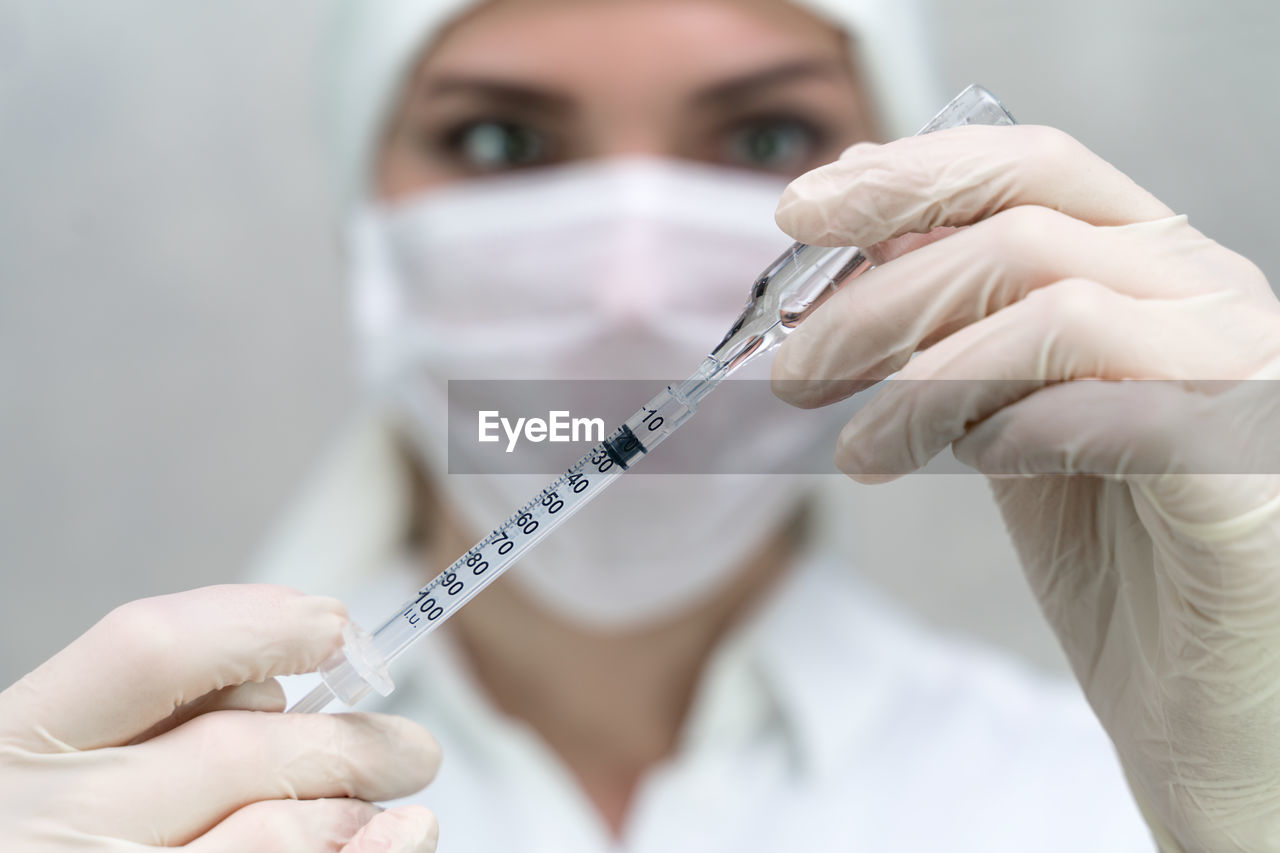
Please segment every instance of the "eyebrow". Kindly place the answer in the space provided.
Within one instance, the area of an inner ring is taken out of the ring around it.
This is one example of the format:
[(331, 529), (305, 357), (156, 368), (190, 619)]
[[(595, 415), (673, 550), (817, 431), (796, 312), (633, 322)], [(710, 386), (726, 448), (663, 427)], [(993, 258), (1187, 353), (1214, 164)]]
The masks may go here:
[(566, 113), (572, 111), (574, 105), (572, 99), (564, 95), (536, 87), (513, 82), (482, 77), (445, 76), (431, 79), (423, 90), (424, 97), (433, 98), (448, 95), (460, 95), (483, 98), (550, 112)]
[(753, 72), (712, 85), (695, 93), (691, 101), (700, 106), (721, 105), (758, 96), (760, 90), (813, 78), (830, 78), (849, 74), (849, 69), (841, 63), (832, 61), (798, 60)]
[[(451, 95), (473, 96), (550, 112), (567, 113), (574, 109), (573, 99), (560, 93), (503, 79), (494, 79), (481, 76), (449, 75), (430, 79), (422, 94), (429, 98)], [(849, 72), (841, 63), (830, 61), (799, 60), (753, 72), (708, 86), (693, 94), (691, 101), (697, 106), (719, 106), (754, 97), (762, 90), (806, 79), (835, 77)]]

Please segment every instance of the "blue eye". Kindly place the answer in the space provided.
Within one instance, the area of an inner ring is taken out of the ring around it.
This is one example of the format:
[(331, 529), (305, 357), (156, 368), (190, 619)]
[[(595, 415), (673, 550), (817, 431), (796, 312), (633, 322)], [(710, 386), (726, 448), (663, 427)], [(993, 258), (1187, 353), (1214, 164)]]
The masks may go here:
[(543, 135), (525, 126), (499, 121), (479, 121), (464, 126), (448, 134), (448, 149), (469, 168), (481, 172), (488, 172), (529, 167), (544, 163), (549, 156), (547, 141)]
[(797, 170), (809, 163), (818, 147), (819, 142), (818, 133), (807, 123), (792, 119), (777, 119), (751, 122), (731, 131), (728, 138), (726, 155), (731, 165), (754, 169), (776, 171), (790, 171)]

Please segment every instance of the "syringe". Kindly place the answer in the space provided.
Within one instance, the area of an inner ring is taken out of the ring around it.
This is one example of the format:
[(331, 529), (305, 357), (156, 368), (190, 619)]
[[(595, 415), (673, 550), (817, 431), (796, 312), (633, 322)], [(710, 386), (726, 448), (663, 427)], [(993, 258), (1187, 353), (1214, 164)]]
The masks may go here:
[[(751, 360), (772, 349), (842, 285), (872, 264), (857, 247), (826, 248), (796, 243), (762, 273), (752, 287), (746, 307), (726, 336), (688, 379), (659, 393), (606, 438), (426, 585), (371, 634), (349, 624), (343, 646), (319, 667), (322, 682), (289, 710), (315, 713), (337, 698), (352, 706), (373, 690), (387, 696), (393, 689), (388, 665), (416, 641), (434, 630), (538, 543), (660, 444), (694, 414), (699, 403), (724, 379)], [(970, 86), (943, 108), (919, 133), (970, 124), (1007, 125), (1015, 121), (993, 95), (980, 87)]]

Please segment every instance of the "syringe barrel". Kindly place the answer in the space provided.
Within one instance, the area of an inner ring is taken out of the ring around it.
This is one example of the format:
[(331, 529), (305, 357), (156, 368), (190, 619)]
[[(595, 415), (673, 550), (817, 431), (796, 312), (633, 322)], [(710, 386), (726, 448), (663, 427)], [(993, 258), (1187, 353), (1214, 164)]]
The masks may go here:
[[(371, 634), (352, 624), (344, 632), (344, 645), (320, 666), (319, 675), (335, 696), (351, 706), (374, 690), (385, 696), (395, 689), (388, 670), (390, 662), (433, 626), (419, 624), (432, 622), (433, 609), (439, 605), (431, 596), (435, 586), (428, 585)], [(448, 572), (434, 580), (449, 583)]]
[[(344, 629), (344, 645), (319, 666), (319, 674), (334, 696), (349, 705), (354, 705), (373, 690), (384, 696), (389, 695), (395, 687), (389, 675), (388, 666), (392, 655), (386, 654), (372, 635), (350, 622)], [(379, 632), (392, 626), (390, 619)], [(393, 637), (387, 637), (384, 642), (391, 641)]]
[[(394, 688), (386, 668), (393, 658), (456, 611), (558, 524), (581, 508), (604, 487), (691, 417), (702, 398), (732, 371), (752, 357), (777, 345), (791, 330), (846, 281), (870, 264), (857, 247), (819, 247), (796, 243), (755, 282), (748, 307), (726, 337), (690, 379), (659, 394), (604, 443), (550, 486), (566, 492), (545, 491), (420, 591), (416, 599), (405, 604), (371, 635), (351, 625), (346, 631), (344, 646), (319, 668), (325, 687), (350, 706), (373, 690), (387, 696)], [(921, 130), (921, 134), (968, 124), (1007, 125), (1015, 121), (994, 96), (983, 88), (972, 85), (954, 99)], [(504, 561), (481, 580), (463, 577), (467, 565), (477, 577), (487, 548), (496, 546)], [(318, 687), (294, 709), (317, 710), (327, 702), (324, 689)], [(562, 508), (555, 522), (532, 520), (539, 503)], [(524, 523), (523, 512), (531, 519), (519, 543), (504, 533), (511, 523)], [(594, 486), (586, 492), (588, 477)]]

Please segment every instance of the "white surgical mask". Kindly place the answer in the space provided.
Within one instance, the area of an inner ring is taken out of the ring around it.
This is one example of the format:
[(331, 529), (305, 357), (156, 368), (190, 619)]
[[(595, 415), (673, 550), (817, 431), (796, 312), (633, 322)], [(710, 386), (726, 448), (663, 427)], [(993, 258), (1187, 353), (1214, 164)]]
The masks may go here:
[[(402, 414), (445, 499), (477, 535), (488, 531), (549, 482), (551, 474), (445, 474), (468, 443), (448, 444), (447, 383), (449, 379), (683, 379), (707, 355), (740, 312), (753, 279), (790, 243), (771, 218), (783, 181), (719, 168), (647, 159), (625, 159), (475, 181), (429, 193), (403, 204), (367, 207), (357, 215), (351, 236), (355, 307), (362, 354), (369, 380)], [(811, 484), (805, 477), (756, 474), (643, 475), (625, 476), (522, 559), (510, 574), (528, 596), (559, 617), (591, 628), (619, 630), (654, 623), (706, 602), (795, 509)], [(752, 408), (752, 423), (742, 426), (731, 411), (713, 409), (714, 394), (683, 432), (699, 427), (715, 439), (702, 445), (724, 461), (716, 469), (734, 471), (734, 460), (750, 459), (752, 471), (794, 471), (796, 459), (827, 453), (818, 438), (833, 432), (833, 416), (812, 413), (803, 421), (774, 400)], [(768, 361), (747, 367), (757, 379), (767, 376)], [(630, 405), (627, 415), (662, 387), (657, 384)]]

